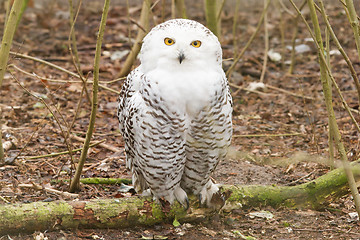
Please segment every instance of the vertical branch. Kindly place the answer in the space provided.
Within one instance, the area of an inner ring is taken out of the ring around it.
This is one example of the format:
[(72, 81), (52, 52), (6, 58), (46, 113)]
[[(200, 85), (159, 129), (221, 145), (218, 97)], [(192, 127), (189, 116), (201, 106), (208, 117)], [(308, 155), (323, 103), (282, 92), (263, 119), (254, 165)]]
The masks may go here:
[(353, 30), (354, 34), (355, 41), (358, 53), (358, 57), (360, 58), (360, 28), (359, 23), (354, 5), (353, 0), (345, 0), (348, 12), (349, 13), (350, 23)]
[(264, 80), (265, 75), (266, 71), (267, 63), (268, 59), (269, 43), (268, 27), (267, 24), (267, 13), (266, 0), (264, 0), (264, 40), (265, 44), (264, 55), (264, 59), (261, 74), (260, 78), (260, 82), (263, 82)]
[(19, 24), (22, 18), (22, 16), (28, 5), (29, 1), (30, 0), (23, 0), (22, 5), (20, 12), (20, 15), (17, 20), (16, 25), (16, 29)]
[(130, 7), (129, 0), (126, 0), (126, 12), (128, 23), (128, 42), (130, 46), (131, 44), (131, 23), (130, 10), (129, 12)]
[(5, 12), (6, 10), (5, 15), (4, 26), (4, 30), (5, 29), (7, 21), (8, 21), (9, 13), (10, 15), (11, 5), (12, 1), (10, 0), (4, 0), (6, 1), (4, 7), (5, 5)]
[[(22, 0), (15, 0), (12, 7), (9, 15), (8, 18), (3, 35), (0, 51), (0, 88), (2, 85), (3, 79), (7, 68), (7, 64), (10, 50), (12, 43), (14, 34), (16, 30), (17, 23), (18, 23), (22, 13), (21, 14), (22, 5), (24, 1)], [(1, 125), (0, 128), (0, 164), (4, 163), (4, 151), (2, 143), (2, 134)]]
[(76, 171), (73, 179), (70, 185), (70, 192), (74, 192), (79, 190), (79, 182), (81, 174), (87, 155), (91, 138), (93, 133), (96, 117), (97, 108), (98, 100), (98, 95), (99, 73), (99, 65), (101, 54), (101, 49), (104, 32), (105, 29), (107, 16), (109, 8), (110, 0), (105, 0), (103, 11), (98, 34), (97, 39), (96, 49), (94, 63), (94, 71), (93, 88), (92, 105), (92, 109), (88, 128), (85, 139), (84, 144)]
[(235, 10), (233, 20), (232, 32), (233, 38), (233, 43), (234, 55), (235, 55), (238, 49), (237, 48), (237, 40), (238, 42), (236, 30), (237, 30), (238, 12), (239, 12), (240, 0), (236, 0)]
[(205, 0), (205, 14), (207, 25), (207, 26), (215, 35), (219, 37), (217, 18), (218, 11), (217, 10), (217, 1), (215, 0)]
[[(334, 125), (329, 125), (328, 137), (329, 153), (329, 165), (331, 169), (334, 169), (335, 167), (334, 152), (334, 129), (331, 127)], [(329, 67), (331, 66), (330, 63), (330, 31), (328, 27), (326, 25), (325, 32), (325, 40), (326, 58), (326, 62)], [(327, 75), (327, 79), (329, 86), (330, 89), (332, 89), (332, 83), (329, 77), (329, 75)], [(323, 9), (322, 14), (325, 14), (325, 12)], [(327, 16), (324, 17), (327, 18)], [(332, 94), (332, 92), (329, 93)]]
[(140, 26), (142, 26), (145, 30), (144, 32), (144, 30), (140, 28), (136, 37), (135, 42), (118, 76), (119, 77), (123, 77), (127, 75), (131, 70), (131, 68), (140, 50), (142, 41), (145, 36), (149, 30), (149, 22), (150, 4), (150, 0), (144, 0), (143, 3), (141, 12), (140, 17)]
[(176, 18), (176, 9), (175, 0), (171, 0), (171, 17), (172, 19)]
[(296, 40), (298, 33), (298, 25), (299, 15), (293, 19), (292, 29), (293, 29), (291, 44), (292, 42), (291, 55), (291, 60), (290, 65), (288, 71), (289, 74), (293, 74), (294, 70), (295, 63), (296, 59), (296, 52), (295, 50)]
[(179, 16), (182, 18), (186, 19), (187, 17), (185, 4), (184, 0), (175, 0), (176, 13), (176, 17)]
[(164, 0), (162, 0), (161, 5), (161, 22), (164, 22), (165, 20), (165, 13), (166, 1)]
[(285, 66), (285, 25), (283, 9), (282, 8), (279, 1), (281, 1), (282, 0), (278, 0), (276, 3), (279, 10), (280, 18), (280, 22), (279, 29), (280, 33), (281, 47), (281, 69), (283, 70)]
[(222, 20), (221, 16), (224, 5), (226, 0), (221, 0), (223, 1), (216, 1), (216, 5), (217, 13), (216, 20), (217, 26), (218, 36), (219, 40), (221, 37), (222, 21), (220, 20)]

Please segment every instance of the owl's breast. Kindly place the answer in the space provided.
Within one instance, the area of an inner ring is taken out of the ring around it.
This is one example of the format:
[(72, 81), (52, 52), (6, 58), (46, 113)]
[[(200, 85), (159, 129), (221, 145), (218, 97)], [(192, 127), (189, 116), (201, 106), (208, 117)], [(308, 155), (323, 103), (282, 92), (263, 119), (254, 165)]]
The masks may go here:
[(149, 94), (155, 98), (159, 98), (167, 108), (185, 113), (188, 115), (196, 115), (200, 110), (209, 105), (215, 94), (220, 93), (222, 86), (222, 81), (223, 73), (221, 68), (221, 71), (212, 71), (214, 70), (206, 71), (179, 71), (171, 72), (163, 70), (156, 70), (152, 71), (147, 74)]

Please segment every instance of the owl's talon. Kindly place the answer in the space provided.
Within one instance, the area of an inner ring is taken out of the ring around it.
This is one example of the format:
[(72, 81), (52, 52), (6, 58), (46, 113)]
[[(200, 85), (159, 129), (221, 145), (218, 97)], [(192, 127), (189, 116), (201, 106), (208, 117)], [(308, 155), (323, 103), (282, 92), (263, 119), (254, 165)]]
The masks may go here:
[(189, 200), (186, 196), (186, 201), (185, 199), (186, 203), (185, 205), (182, 205), (185, 211), (189, 209)]
[(174, 192), (174, 195), (177, 200), (184, 208), (186, 211), (189, 207), (189, 201), (186, 193), (180, 186), (176, 188)]
[(145, 190), (141, 193), (142, 198), (143, 197), (148, 197), (152, 195), (151, 190), (149, 189), (147, 189)]

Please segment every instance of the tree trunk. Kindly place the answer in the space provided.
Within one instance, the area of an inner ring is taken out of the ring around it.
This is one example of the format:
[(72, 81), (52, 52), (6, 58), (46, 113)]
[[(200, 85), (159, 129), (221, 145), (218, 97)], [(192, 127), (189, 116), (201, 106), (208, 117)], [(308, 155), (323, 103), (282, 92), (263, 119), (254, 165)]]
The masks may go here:
[[(163, 222), (170, 222), (176, 217), (181, 222), (190, 222), (199, 221), (211, 215), (212, 209), (199, 208), (196, 197), (190, 196), (190, 208), (186, 212), (180, 204), (176, 203), (166, 211), (150, 198), (135, 197), (116, 199), (110, 199), (83, 201), (72, 201), (38, 202), (27, 204), (0, 205), (0, 235), (21, 232), (28, 232), (60, 229), (83, 228), (118, 228), (133, 227), (139, 225), (152, 225)], [(223, 186), (222, 190), (228, 198), (223, 210), (227, 212), (236, 209), (264, 206), (278, 207), (283, 206), (293, 208), (304, 208), (321, 209), (334, 200), (348, 193), (347, 180), (343, 168), (332, 171), (310, 182), (295, 186), (277, 186), (247, 185)], [(356, 179), (360, 180), (360, 163), (355, 161), (352, 165), (352, 170)]]

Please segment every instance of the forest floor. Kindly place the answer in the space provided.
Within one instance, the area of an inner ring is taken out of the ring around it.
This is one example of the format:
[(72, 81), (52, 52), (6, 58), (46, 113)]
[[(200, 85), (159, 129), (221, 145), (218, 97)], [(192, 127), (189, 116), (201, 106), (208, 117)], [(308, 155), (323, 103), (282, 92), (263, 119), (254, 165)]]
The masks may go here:
[[(251, 92), (233, 88), (234, 108), (233, 121), (234, 134), (230, 157), (219, 164), (213, 177), (217, 182), (227, 184), (261, 184), (294, 185), (310, 181), (328, 172), (330, 168), (327, 162), (328, 155), (327, 116), (322, 94), (316, 50), (303, 23), (299, 23), (299, 31), (296, 44), (302, 52), (297, 53), (294, 74), (287, 74), (293, 25), (291, 16), (283, 12), (285, 38), (284, 62), (268, 62), (264, 83), (268, 87)], [(28, 158), (67, 150), (62, 131), (66, 132), (73, 119), (79, 102), (82, 86), (76, 79), (63, 72), (38, 62), (10, 55), (10, 63), (34, 75), (26, 75), (13, 67), (9, 68), (14, 75), (6, 74), (0, 99), (3, 139), (12, 145), (6, 152), (8, 164), (0, 167), (0, 204), (21, 203), (67, 199), (57, 194), (28, 187), (33, 183), (46, 187), (66, 191), (69, 187), (67, 182), (54, 180), (69, 180), (74, 172), (68, 153), (54, 157)], [(241, 235), (262, 239), (360, 239), (360, 223), (350, 215), (356, 211), (350, 195), (330, 203), (320, 211), (301, 209), (273, 208), (245, 209), (223, 216), (216, 215), (201, 223), (185, 223), (175, 228), (170, 222), (149, 227), (136, 227), (129, 229), (83, 229), (3, 236), (1, 239), (45, 239), (96, 239), (241, 239)], [(123, 81), (107, 82), (116, 79), (131, 46), (128, 39), (136, 37), (137, 26), (128, 21), (125, 1), (113, 1), (108, 18), (100, 69), (101, 83), (116, 92), (101, 88), (99, 95), (99, 105), (93, 141), (105, 140), (105, 144), (122, 149), (116, 153), (102, 146), (90, 148), (82, 177), (131, 178), (126, 169), (122, 138), (118, 130), (118, 121), (116, 117), (117, 98)], [(12, 51), (40, 58), (76, 73), (68, 48), (69, 28), (67, 4), (50, 1), (49, 5), (30, 7), (26, 11), (17, 31)], [(82, 71), (91, 81), (94, 54), (97, 32), (101, 15), (102, 1), (90, 1), (82, 8), (75, 28)], [(239, 63), (229, 82), (247, 89), (252, 82), (259, 82), (264, 56), (264, 32), (262, 29)], [(351, 29), (340, 3), (336, 1), (327, 5), (329, 17), (335, 31), (353, 63), (356, 71), (360, 73), (360, 65)], [(349, 159), (353, 161), (360, 157), (359, 135), (334, 91), (334, 107)], [(334, 75), (350, 107), (355, 110), (359, 107), (355, 87), (342, 56), (333, 51), (331, 64)], [(241, 49), (254, 31), (262, 10), (262, 4), (245, 5), (240, 9), (237, 30), (237, 50)], [(122, 193), (119, 186), (82, 184), (78, 199), (131, 197), (129, 193)], [(225, 6), (223, 17), (221, 41), (225, 59), (233, 58), (234, 46), (232, 32), (233, 8)], [(282, 53), (279, 11), (271, 5), (268, 18), (269, 46), (276, 52)], [(70, 132), (84, 138), (89, 121), (90, 105), (83, 94), (79, 113)], [(187, 6), (189, 18), (205, 23), (202, 1), (194, 1)], [(153, 9), (155, 22), (161, 22), (161, 3)], [(138, 20), (140, 5), (130, 7), (131, 18)], [(82, 147), (83, 141), (73, 138), (68, 143), (74, 149)], [(251, 214), (263, 210), (273, 213), (271, 217), (256, 217)], [(49, 112), (44, 103), (32, 95), (42, 98), (53, 112)], [(228, 69), (233, 60), (226, 60), (223, 68)], [(78, 152), (72, 155), (75, 163), (80, 156)], [(2, 33), (4, 14), (0, 18), (0, 29)], [(169, 6), (165, 12), (165, 18), (170, 19)], [(49, 78), (65, 81), (51, 81), (43, 78)], [(360, 123), (360, 115), (355, 113), (355, 117)], [(88, 84), (88, 91), (91, 96), (91, 84)]]

